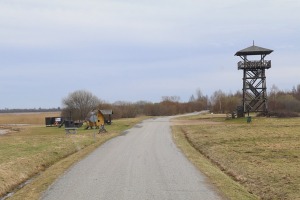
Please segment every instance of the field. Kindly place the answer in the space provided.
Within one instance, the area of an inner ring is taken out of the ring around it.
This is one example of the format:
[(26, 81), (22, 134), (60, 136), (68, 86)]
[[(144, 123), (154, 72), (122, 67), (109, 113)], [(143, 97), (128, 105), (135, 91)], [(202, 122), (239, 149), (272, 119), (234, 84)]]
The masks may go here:
[(11, 124), (9, 125), (17, 124), (28, 125), (26, 124), (35, 125), (44, 125), (45, 123), (45, 117), (56, 117), (60, 116), (60, 112), (38, 112), (34, 113), (0, 113), (0, 125), (5, 124)]
[[(225, 115), (214, 115), (206, 114), (174, 119), (172, 125), (174, 140), (186, 155), (201, 171), (205, 173), (216, 186), (230, 199), (300, 199), (300, 118), (279, 119), (275, 118), (263, 118), (253, 117), (251, 123), (246, 123), (246, 118), (225, 120)], [(44, 118), (48, 116), (59, 116), (59, 113), (28, 113), (26, 114), (0, 114), (0, 129), (5, 128), (10, 132), (0, 136), (0, 196), (2, 196), (17, 186), (33, 177), (32, 182), (14, 194), (10, 199), (38, 199), (40, 194), (58, 177), (73, 164), (95, 149), (104, 142), (111, 138), (119, 135), (122, 131), (131, 127), (144, 118), (115, 120), (111, 126), (105, 126), (109, 133), (97, 135), (94, 130), (79, 129), (77, 135), (66, 135), (63, 128), (45, 127)], [(14, 124), (22, 124), (21, 126)]]
[[(219, 116), (209, 114), (177, 119), (173, 121), (173, 127), (174, 139), (190, 160), (211, 179), (220, 189), (227, 196), (232, 199), (300, 199), (300, 128), (300, 118), (279, 119), (277, 118), (263, 118), (253, 117), (251, 123), (246, 123), (246, 118), (225, 120), (225, 116)], [(211, 163), (210, 167), (205, 167), (204, 161), (196, 161), (202, 156)], [(209, 169), (214, 167), (222, 171), (223, 174)], [(183, 145), (186, 140), (191, 148)], [(230, 177), (231, 180), (227, 180), (225, 176)], [(192, 149), (196, 149), (199, 156)], [(238, 183), (241, 187), (233, 184)]]
[[(102, 134), (95, 134), (98, 130), (84, 130), (84, 127), (80, 128), (77, 134), (70, 134), (66, 135), (64, 128), (50, 127), (45, 127), (44, 122), (46, 116), (59, 116), (59, 113), (40, 113), (38, 114), (32, 113), (30, 114), (0, 114), (0, 124), (7, 124), (0, 127), (6, 129), (10, 132), (0, 136), (0, 197), (11, 191), (19, 185), (36, 176), (36, 182), (18, 192), (13, 197), (13, 199), (37, 199), (42, 191), (46, 189), (60, 174), (74, 163), (79, 160), (98, 146), (109, 139), (119, 135), (122, 131), (131, 127), (144, 118), (127, 119), (115, 120), (112, 125), (106, 127), (108, 133)], [(22, 126), (15, 125), (22, 124)]]

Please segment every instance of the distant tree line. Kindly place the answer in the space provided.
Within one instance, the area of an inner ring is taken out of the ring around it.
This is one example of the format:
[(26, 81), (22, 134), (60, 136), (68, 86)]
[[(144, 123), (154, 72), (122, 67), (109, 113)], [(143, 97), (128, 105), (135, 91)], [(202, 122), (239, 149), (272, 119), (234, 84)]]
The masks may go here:
[[(52, 112), (61, 111), (63, 117), (71, 117), (75, 120), (84, 120), (88, 115), (90, 111), (97, 109), (110, 109), (114, 111), (113, 118), (132, 118), (140, 115), (153, 116), (167, 116), (205, 110), (209, 110), (214, 113), (230, 113), (236, 110), (237, 106), (242, 105), (242, 92), (238, 91), (234, 93), (226, 93), (221, 90), (217, 90), (209, 97), (208, 95), (204, 95), (200, 89), (197, 89), (194, 95), (193, 93), (188, 102), (180, 102), (180, 96), (163, 96), (158, 104), (147, 101), (130, 102), (122, 101), (118, 101), (114, 103), (109, 103), (102, 100), (88, 91), (80, 90), (70, 93), (67, 97), (62, 100), (63, 107), (53, 108), (14, 109), (0, 109), (0, 113), (11, 113), (34, 112)], [(271, 114), (281, 116), (297, 116), (300, 111), (300, 84), (287, 91), (282, 91), (275, 85), (272, 86), (268, 93), (268, 108)]]
[[(83, 90), (75, 91), (65, 98), (63, 100), (63, 104), (62, 115), (67, 117), (71, 115), (74, 120), (84, 120), (90, 111), (97, 109), (109, 109), (113, 110), (113, 118), (132, 118), (140, 115), (153, 116), (167, 116), (187, 113), (204, 110), (209, 110), (214, 113), (230, 113), (236, 110), (237, 106), (242, 105), (242, 92), (238, 91), (234, 93), (226, 93), (221, 90), (217, 90), (209, 97), (208, 95), (204, 95), (200, 89), (198, 89), (195, 94), (192, 94), (188, 102), (180, 102), (180, 96), (163, 96), (159, 103), (154, 103), (147, 101), (130, 102), (124, 101), (120, 101), (113, 103), (108, 103), (100, 99), (88, 91)], [(273, 85), (270, 90), (268, 96), (268, 106), (270, 113), (276, 114), (289, 113), (289, 117), (291, 113), (294, 113), (296, 117), (300, 111), (300, 85), (294, 87), (289, 91), (280, 91), (277, 86)]]
[(20, 109), (12, 109), (6, 108), (4, 109), (0, 109), (0, 113), (21, 113), (36, 112), (60, 112), (61, 110), (61, 108), (59, 107), (55, 108), (36, 108)]
[(279, 88), (275, 85), (272, 86), (268, 95), (268, 107), (271, 112), (271, 114), (276, 115), (280, 117), (299, 116), (300, 110), (300, 84), (295, 87), (294, 87), (289, 91), (285, 91), (279, 90)]

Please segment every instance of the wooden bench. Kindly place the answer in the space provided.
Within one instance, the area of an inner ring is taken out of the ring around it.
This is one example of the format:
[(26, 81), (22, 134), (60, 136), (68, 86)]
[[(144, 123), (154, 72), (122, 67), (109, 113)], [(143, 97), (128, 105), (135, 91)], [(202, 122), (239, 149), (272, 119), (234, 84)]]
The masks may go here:
[(67, 127), (69, 128), (65, 128), (66, 135), (67, 134), (76, 134), (77, 133), (77, 129), (79, 128), (75, 127)]

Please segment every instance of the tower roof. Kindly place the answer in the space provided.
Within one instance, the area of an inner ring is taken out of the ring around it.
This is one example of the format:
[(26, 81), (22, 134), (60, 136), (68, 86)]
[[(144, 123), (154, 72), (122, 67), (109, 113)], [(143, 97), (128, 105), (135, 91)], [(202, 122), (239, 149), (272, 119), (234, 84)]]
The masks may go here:
[(273, 50), (265, 48), (259, 47), (254, 45), (252, 46), (251, 46), (247, 48), (241, 50), (237, 52), (236, 52), (235, 56), (248, 55), (263, 55), (263, 54), (267, 55), (273, 52)]

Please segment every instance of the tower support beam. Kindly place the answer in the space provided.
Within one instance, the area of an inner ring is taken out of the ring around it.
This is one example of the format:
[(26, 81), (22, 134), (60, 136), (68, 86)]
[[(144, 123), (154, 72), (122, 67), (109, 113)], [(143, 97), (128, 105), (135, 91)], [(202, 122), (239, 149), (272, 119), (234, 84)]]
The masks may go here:
[[(238, 70), (243, 70), (243, 94), (242, 107), (244, 113), (255, 112), (262, 112), (266, 114), (268, 113), (267, 98), (266, 75), (266, 71), (264, 70), (271, 68), (271, 60), (265, 60), (265, 57), (273, 51), (273, 50), (255, 46), (252, 46), (237, 52), (235, 55), (241, 57), (242, 61), (238, 61)], [(249, 60), (248, 57), (252, 55), (260, 55), (260, 60)]]

